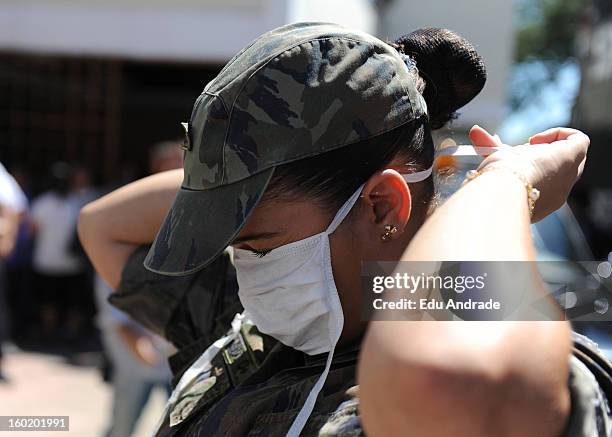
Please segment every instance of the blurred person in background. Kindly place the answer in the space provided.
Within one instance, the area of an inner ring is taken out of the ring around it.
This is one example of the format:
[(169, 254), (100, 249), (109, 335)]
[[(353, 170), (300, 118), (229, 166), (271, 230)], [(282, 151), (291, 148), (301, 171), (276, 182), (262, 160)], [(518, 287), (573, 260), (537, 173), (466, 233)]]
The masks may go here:
[(183, 162), (183, 152), (179, 145), (179, 141), (164, 141), (156, 144), (151, 148), (149, 160), (149, 173), (152, 174), (159, 173), (164, 171), (182, 168)]
[[(87, 338), (88, 334), (92, 334), (95, 329), (95, 321), (96, 307), (94, 295), (94, 271), (80, 243), (76, 230), (74, 228), (69, 248), (70, 253), (79, 259), (80, 263), (83, 267), (83, 274), (82, 289), (80, 293), (76, 293), (72, 298), (72, 310), (70, 310), (70, 316), (67, 322), (73, 326), (68, 331), (80, 332), (83, 339)], [(87, 167), (81, 164), (73, 164), (72, 169), (69, 200), (72, 205), (72, 209), (78, 211), (86, 204), (96, 199), (101, 195), (101, 191), (93, 186), (91, 172)]]
[(82, 300), (82, 296), (91, 286), (89, 282), (86, 261), (74, 251), (77, 218), (80, 204), (71, 198), (71, 188), (73, 169), (68, 163), (58, 162), (51, 166), (49, 178), (49, 190), (35, 198), (32, 205), (31, 216), (35, 237), (32, 262), (35, 279), (35, 287), (40, 306), (39, 314), (43, 338), (57, 340), (61, 337), (73, 340), (79, 336), (83, 318), (79, 305)]
[[(120, 311), (110, 305), (107, 301), (113, 290), (96, 274), (95, 285), (95, 292), (98, 309), (98, 326), (101, 332), (105, 349), (111, 364), (111, 377), (113, 388), (113, 396), (110, 425), (106, 437), (129, 437), (133, 432), (154, 389), (160, 386), (169, 396), (171, 373), (166, 360), (171, 350), (171, 345), (162, 338), (152, 333)], [(156, 144), (150, 149), (149, 172), (153, 174), (182, 167), (183, 153), (177, 142), (165, 141)]]
[(83, 165), (79, 164), (74, 164), (72, 170), (70, 196), (71, 200), (79, 210), (84, 205), (96, 199), (100, 195), (99, 190), (96, 190), (93, 186), (91, 173), (89, 169)]
[(159, 386), (169, 395), (171, 373), (165, 358), (170, 352), (170, 345), (164, 339), (151, 333), (120, 311), (108, 304), (107, 299), (113, 291), (100, 277), (96, 275), (94, 287), (98, 309), (97, 320), (106, 353), (111, 365), (110, 369), (113, 392), (111, 415), (105, 437), (127, 437), (131, 436), (154, 389)]
[(27, 200), (23, 192), (15, 180), (6, 170), (2, 164), (0, 164), (0, 382), (5, 382), (6, 378), (2, 371), (2, 343), (6, 340), (8, 327), (8, 317), (7, 306), (5, 300), (5, 289), (4, 260), (10, 255), (14, 248), (22, 215), (27, 207)]

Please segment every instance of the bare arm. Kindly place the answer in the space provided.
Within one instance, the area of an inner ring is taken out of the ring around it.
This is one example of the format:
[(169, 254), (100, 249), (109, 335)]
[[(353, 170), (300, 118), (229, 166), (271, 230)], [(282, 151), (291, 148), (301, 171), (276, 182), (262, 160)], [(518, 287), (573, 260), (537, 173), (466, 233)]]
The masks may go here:
[(113, 289), (118, 286), (125, 263), (134, 250), (139, 246), (153, 241), (175, 197), (183, 178), (182, 169), (164, 172), (144, 178), (120, 188), (85, 206), (81, 211), (78, 228), (79, 237), (85, 250), (97, 271)]
[[(420, 436), (459, 435), (557, 436), (562, 432), (569, 412), (569, 395), (567, 383), (570, 342), (568, 324), (561, 322), (371, 322), (363, 346), (359, 368), (360, 408), (367, 435), (400, 435), (408, 429)], [(403, 260), (531, 260), (535, 257), (529, 229), (529, 219), (525, 188), (522, 182), (507, 169), (485, 172), (461, 189), (433, 214), (417, 233), (404, 254)], [(548, 191), (573, 183), (580, 170), (589, 139), (582, 136), (573, 138), (578, 144), (572, 152), (571, 146), (558, 145), (561, 156), (557, 166), (540, 162), (535, 167), (543, 174), (533, 175), (534, 185)], [(555, 209), (555, 202), (567, 196), (569, 190), (545, 197), (536, 218)]]

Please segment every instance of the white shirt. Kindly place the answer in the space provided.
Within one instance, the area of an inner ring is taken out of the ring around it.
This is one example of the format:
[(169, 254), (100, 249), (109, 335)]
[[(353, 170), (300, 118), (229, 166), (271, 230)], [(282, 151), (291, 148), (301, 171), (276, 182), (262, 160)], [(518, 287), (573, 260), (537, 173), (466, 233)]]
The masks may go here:
[(33, 257), (33, 265), (36, 271), (46, 274), (60, 274), (64, 275), (80, 273), (83, 269), (82, 260), (70, 252), (70, 246), (76, 237), (76, 228), (79, 208), (68, 196), (62, 197), (52, 192), (46, 192), (35, 199), (32, 206), (31, 215), (37, 228)]

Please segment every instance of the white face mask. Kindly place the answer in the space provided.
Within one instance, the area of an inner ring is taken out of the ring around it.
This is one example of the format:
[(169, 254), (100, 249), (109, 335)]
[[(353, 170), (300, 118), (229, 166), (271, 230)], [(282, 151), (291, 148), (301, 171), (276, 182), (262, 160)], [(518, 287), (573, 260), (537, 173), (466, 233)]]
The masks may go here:
[[(343, 315), (332, 272), (329, 235), (333, 233), (349, 213), (359, 197), (363, 185), (342, 206), (326, 230), (302, 240), (296, 241), (274, 249), (263, 257), (259, 257), (251, 251), (240, 249), (234, 249), (234, 261), (239, 287), (239, 297), (250, 319), (260, 331), (273, 337), (286, 345), (311, 355), (332, 351), (342, 331)], [(455, 146), (437, 151), (435, 156), (448, 155), (474, 155), (496, 151), (498, 147)], [(416, 183), (426, 179), (432, 174), (432, 167), (425, 170), (403, 175), (407, 183)]]
[[(328, 352), (333, 349), (340, 335), (343, 325), (343, 315), (332, 271), (329, 237), (346, 217), (358, 199), (363, 187), (362, 184), (340, 209), (326, 230), (322, 232), (277, 248), (262, 257), (248, 250), (234, 248), (234, 261), (239, 287), (239, 297), (248, 317), (260, 331), (273, 337), (286, 345), (311, 355)], [(408, 182), (417, 182), (430, 176), (431, 168), (426, 171), (403, 175)]]
[(349, 212), (361, 193), (361, 186), (342, 207), (326, 230), (301, 240), (276, 248), (261, 258), (249, 250), (234, 249), (234, 259), (239, 287), (238, 295), (247, 313), (246, 317), (254, 323), (260, 331), (273, 337), (286, 345), (311, 355), (329, 352), (335, 345), (343, 327), (343, 315), (332, 272), (329, 238)]
[[(245, 317), (250, 319), (260, 331), (273, 337), (286, 345), (311, 355), (328, 352), (325, 370), (311, 391), (302, 409), (293, 423), (288, 435), (299, 435), (308, 418), (329, 371), (335, 347), (342, 331), (344, 318), (332, 271), (329, 235), (333, 233), (346, 217), (358, 199), (363, 188), (362, 184), (340, 209), (326, 230), (322, 232), (277, 248), (262, 257), (243, 249), (234, 249), (234, 261), (239, 287), (239, 297), (245, 309)], [(430, 176), (431, 169), (404, 175), (407, 182), (419, 182)]]

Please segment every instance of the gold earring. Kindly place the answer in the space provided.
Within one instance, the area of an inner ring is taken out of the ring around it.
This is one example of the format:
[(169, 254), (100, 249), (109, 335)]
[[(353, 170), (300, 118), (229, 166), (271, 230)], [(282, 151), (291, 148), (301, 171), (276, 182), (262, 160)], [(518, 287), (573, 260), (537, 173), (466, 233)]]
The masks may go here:
[(381, 235), (381, 240), (383, 241), (387, 241), (391, 239), (392, 234), (396, 233), (399, 229), (394, 225), (385, 225), (384, 229), (385, 233)]

